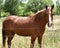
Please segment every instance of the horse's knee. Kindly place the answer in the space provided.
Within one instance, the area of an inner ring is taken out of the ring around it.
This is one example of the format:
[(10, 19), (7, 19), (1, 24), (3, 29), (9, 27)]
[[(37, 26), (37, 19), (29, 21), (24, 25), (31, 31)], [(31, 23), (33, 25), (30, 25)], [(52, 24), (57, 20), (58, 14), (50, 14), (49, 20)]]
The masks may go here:
[(7, 43), (10, 44), (11, 42), (11, 37), (8, 37)]
[(42, 40), (42, 39), (41, 35), (39, 38), (38, 36), (38, 43), (40, 44)]
[(2, 48), (5, 48), (3, 45)]
[(41, 48), (42, 37), (38, 37), (38, 44), (39, 48)]
[(6, 43), (11, 44), (11, 41), (9, 40), (6, 41), (8, 42)]
[(41, 48), (41, 44), (38, 44), (39, 48)]
[(34, 43), (36, 39), (36, 36), (32, 36), (34, 37), (31, 37), (31, 44), (35, 44)]
[(30, 48), (33, 48), (34, 46), (35, 45), (31, 43), (30, 46)]
[(11, 40), (8, 39), (7, 41), (8, 45), (8, 48), (11, 48)]
[(36, 39), (36, 36), (32, 36), (31, 39), (31, 41), (30, 48), (33, 48), (34, 47), (34, 43)]
[(11, 48), (11, 45), (8, 45), (8, 48)]

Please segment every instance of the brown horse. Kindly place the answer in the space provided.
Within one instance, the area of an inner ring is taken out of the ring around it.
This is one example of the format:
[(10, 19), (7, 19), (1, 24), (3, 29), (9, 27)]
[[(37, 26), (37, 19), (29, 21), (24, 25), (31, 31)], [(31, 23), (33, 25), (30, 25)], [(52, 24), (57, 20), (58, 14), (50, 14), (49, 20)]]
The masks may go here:
[(11, 16), (8, 17), (3, 21), (2, 30), (3, 43), (3, 47), (5, 48), (5, 44), (6, 40), (5, 42), (7, 36), (8, 40), (7, 42), (8, 44), (8, 48), (11, 48), (11, 42), (15, 34), (17, 34), (23, 36), (31, 36), (31, 43), (30, 48), (33, 48), (34, 46), (35, 39), (38, 38), (39, 47), (41, 48), (41, 43), (42, 39), (45, 29), (46, 24), (48, 24), (49, 27), (52, 26), (53, 20), (53, 16), (52, 11), (54, 7), (54, 5), (53, 5), (50, 7), (46, 6), (45, 9), (44, 9), (40, 11), (39, 11), (32, 16), (25, 17)]

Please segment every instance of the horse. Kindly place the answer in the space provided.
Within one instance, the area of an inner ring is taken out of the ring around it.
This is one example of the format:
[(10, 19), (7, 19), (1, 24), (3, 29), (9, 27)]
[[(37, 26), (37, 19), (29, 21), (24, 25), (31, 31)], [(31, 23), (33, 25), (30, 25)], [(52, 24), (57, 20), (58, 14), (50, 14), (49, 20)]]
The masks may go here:
[(37, 38), (38, 38), (38, 42), (39, 48), (41, 48), (41, 44), (43, 43), (41, 43), (43, 35), (45, 30), (46, 25), (46, 23), (48, 27), (51, 27), (53, 24), (53, 11), (54, 5), (53, 5), (50, 7), (46, 5), (45, 8), (35, 13), (34, 15), (26, 17), (20, 17), (13, 15), (8, 16), (3, 22), (2, 25), (2, 41), (3, 39), (2, 45), (3, 43), (2, 48), (5, 48), (6, 38), (7, 37), (8, 38), (7, 41), (8, 48), (11, 48), (11, 42), (15, 34), (22, 36), (30, 36), (31, 37), (31, 41), (30, 48), (34, 48), (34, 43), (36, 39)]

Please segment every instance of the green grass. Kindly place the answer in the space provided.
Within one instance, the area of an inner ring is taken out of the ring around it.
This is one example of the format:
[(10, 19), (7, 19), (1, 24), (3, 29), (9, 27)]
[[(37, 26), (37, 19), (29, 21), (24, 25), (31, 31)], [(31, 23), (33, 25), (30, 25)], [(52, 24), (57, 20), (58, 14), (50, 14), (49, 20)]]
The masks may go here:
[[(45, 33), (44, 33), (42, 41), (42, 48), (60, 48), (60, 21), (59, 23), (60, 16), (54, 16), (54, 26), (53, 30), (50, 28), (46, 27)], [(16, 35), (15, 35), (12, 41), (12, 46), (10, 47), (15, 48), (30, 48), (30, 39), (32, 38), (28, 37), (24, 37)], [(0, 21), (0, 48), (2, 48), (2, 23), (4, 19), (5, 18), (1, 18)], [(37, 38), (35, 44), (34, 48), (38, 48), (38, 45)], [(56, 21), (57, 21), (57, 22), (56, 23)]]

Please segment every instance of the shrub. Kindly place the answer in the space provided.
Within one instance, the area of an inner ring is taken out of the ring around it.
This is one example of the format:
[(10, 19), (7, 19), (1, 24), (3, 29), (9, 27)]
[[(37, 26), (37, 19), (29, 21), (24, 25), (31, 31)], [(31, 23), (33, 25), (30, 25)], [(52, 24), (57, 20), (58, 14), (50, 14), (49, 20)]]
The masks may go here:
[(3, 12), (5, 11), (1, 12), (1, 17), (5, 17), (10, 15), (10, 13), (8, 12)]

